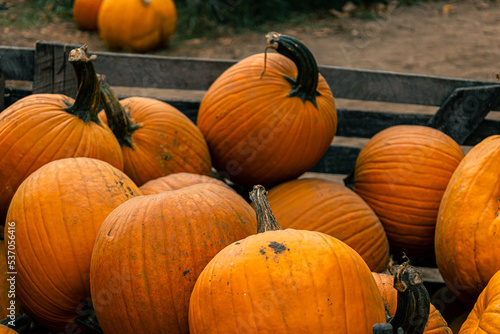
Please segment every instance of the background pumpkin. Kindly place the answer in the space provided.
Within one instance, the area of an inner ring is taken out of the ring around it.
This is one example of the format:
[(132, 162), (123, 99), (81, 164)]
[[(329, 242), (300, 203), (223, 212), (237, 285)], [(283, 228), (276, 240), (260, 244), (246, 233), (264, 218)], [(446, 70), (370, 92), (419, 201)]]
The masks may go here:
[(429, 127), (410, 125), (401, 125), (388, 128), (372, 137), (359, 153), (354, 169), (353, 190), (369, 204), (382, 222), (388, 238), (392, 253), (402, 252), (415, 257), (431, 257), (434, 252), (434, 233), (439, 206), (449, 180), (464, 155), (463, 150), (454, 140), (442, 132)]
[(123, 159), (119, 144), (111, 131), (105, 124), (101, 124), (97, 117), (99, 109), (100, 97), (99, 87), (92, 63), (94, 57), (87, 58), (84, 47), (70, 51), (70, 62), (75, 68), (79, 82), (79, 89), (75, 100), (63, 95), (55, 94), (32, 94), (18, 101), (0, 113), (0, 171), (0, 219), (3, 225), (10, 201), (16, 190), (26, 177), (48, 162), (59, 159), (79, 156), (95, 158), (108, 162), (119, 170), (123, 169)]
[(18, 334), (18, 332), (13, 329), (10, 328), (6, 326), (0, 324), (0, 334)]
[(492, 136), (485, 139), (470, 150), (457, 168), (447, 187), (442, 200), (437, 221), (435, 243), (437, 265), (441, 274), (450, 290), (465, 304), (469, 306), (473, 306), (477, 298), (490, 279), (500, 268), (500, 241), (497, 235), (500, 218), (499, 214), (500, 180), (498, 169), (500, 165), (500, 136)]
[[(29, 176), (21, 185), (13, 197), (7, 216), (7, 222), (15, 222), (16, 260), (16, 293), (24, 309), (39, 323), (52, 331), (62, 331), (66, 325), (78, 318), (77, 311), (82, 299), (90, 298), (90, 283), (89, 276), (91, 255), (96, 235), (102, 223), (108, 214), (121, 203), (141, 194), (137, 186), (121, 171), (101, 160), (80, 157), (56, 160), (45, 165)], [(8, 236), (8, 224), (4, 233)]]
[(479, 296), (472, 310), (465, 321), (462, 325), (459, 332), (461, 334), (480, 334), (496, 334), (500, 332), (500, 271), (499, 271), (493, 275), (487, 285)]
[(185, 172), (209, 175), (211, 171), (211, 157), (206, 141), (197, 126), (183, 113), (169, 104), (152, 98), (140, 97), (130, 97), (119, 101), (107, 83), (101, 80), (101, 89), (105, 111), (98, 114), (103, 123), (107, 123), (120, 143), (124, 162), (124, 172), (139, 186), (151, 180), (174, 173)]
[[(385, 307), (390, 317), (395, 315), (397, 307), (397, 291), (394, 287), (394, 277), (391, 275), (383, 273), (372, 273), (383, 300)], [(453, 334), (447, 323), (440, 313), (432, 303), (430, 306), (429, 317), (423, 333), (426, 334)]]
[(145, 195), (157, 194), (164, 191), (168, 191), (177, 190), (189, 186), (202, 183), (210, 183), (230, 188), (227, 184), (222, 181), (212, 177), (205, 175), (196, 174), (190, 173), (173, 173), (173, 174), (148, 181), (140, 187), (141, 192)]
[(384, 229), (377, 216), (361, 197), (345, 186), (329, 180), (312, 178), (308, 179), (293, 180), (283, 183), (269, 190), (268, 199), (276, 218), (283, 228), (318, 231), (333, 236), (344, 242), (360, 254), (372, 271), (383, 271), (389, 259), (389, 246)]
[(90, 30), (97, 30), (97, 19), (100, 6), (103, 0), (74, 0), (72, 10), (73, 15), (73, 19), (78, 26), (83, 29)]
[(319, 232), (288, 229), (282, 231), (273, 216), (261, 187), (256, 187), (250, 196), (256, 210), (259, 233), (227, 246), (210, 261), (199, 277), (192, 293), (189, 308), (190, 334), (215, 333), (235, 333), (239, 332), (254, 333), (371, 333), (373, 324), (385, 322), (384, 307), (376, 285), (367, 265), (357, 253), (344, 243), (335, 238)]
[(119, 49), (130, 50), (138, 52), (145, 52), (154, 50), (165, 46), (171, 39), (176, 29), (177, 21), (177, 11), (173, 0), (103, 0), (98, 15), (98, 23), (99, 35), (106, 46), (112, 49)]
[(335, 134), (337, 122), (335, 104), (330, 88), (318, 71), (314, 58), (310, 52), (302, 43), (291, 37), (274, 33), (268, 35), (270, 45), (285, 55), (275, 53), (267, 54), (267, 61), (264, 54), (258, 54), (245, 58), (225, 71), (211, 86), (205, 95), (200, 106), (197, 123), (209, 146), (214, 166), (222, 176), (236, 183), (250, 187), (256, 184), (261, 184), (269, 187), (278, 183), (296, 178), (309, 169), (325, 154)]
[[(230, 243), (242, 239), (256, 231), (255, 212), (243, 198), (228, 188), (213, 184), (199, 184), (189, 187), (148, 196), (142, 196), (126, 202), (111, 213), (103, 224), (95, 243), (90, 273), (91, 277), (91, 287), (95, 311), (105, 334), (122, 333), (188, 333), (188, 306), (190, 294), (199, 274), (213, 256)], [(124, 310), (149, 310), (146, 312), (124, 312)]]

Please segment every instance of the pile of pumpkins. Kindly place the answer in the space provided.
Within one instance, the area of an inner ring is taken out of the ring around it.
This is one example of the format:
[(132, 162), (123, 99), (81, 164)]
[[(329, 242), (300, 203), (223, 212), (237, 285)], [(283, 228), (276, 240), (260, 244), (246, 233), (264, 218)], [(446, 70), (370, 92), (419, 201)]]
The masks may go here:
[(176, 30), (177, 24), (177, 9), (173, 0), (74, 0), (72, 9), (74, 21), (80, 29), (91, 31), (98, 31), (102, 41), (109, 49), (139, 52), (146, 52), (161, 48), (168, 44)]
[[(453, 333), (421, 287), (421, 275), (406, 262), (398, 267), (390, 263), (390, 253), (405, 252), (408, 257), (434, 256), (448, 288), (469, 310), (459, 333), (475, 333), (480, 327), (488, 333), (500, 333), (500, 266), (498, 228), (500, 221), (500, 136), (488, 137), (465, 154), (459, 144), (438, 130), (422, 126), (395, 126), (377, 133), (361, 150), (353, 172), (352, 188), (323, 178), (300, 178), (326, 153), (336, 133), (337, 117), (333, 95), (306, 46), (292, 37), (269, 32), (268, 47), (277, 51), (247, 57), (228, 69), (212, 85), (202, 100), (196, 125), (175, 108), (159, 100), (142, 97), (117, 98), (103, 75), (97, 74), (84, 46), (70, 51), (69, 62), (75, 69), (79, 89), (75, 99), (59, 94), (32, 94), (0, 112), (0, 215), (5, 224), (4, 272), (15, 272), (15, 311), (6, 312), (4, 324), (28, 314), (40, 327), (55, 332), (84, 332), (130, 333), (372, 333), (377, 325), (389, 322), (409, 333)], [(396, 316), (417, 303), (422, 321)], [(3, 306), (14, 302), (4, 279), (0, 285)], [(234, 189), (239, 187), (249, 190), (249, 201)]]

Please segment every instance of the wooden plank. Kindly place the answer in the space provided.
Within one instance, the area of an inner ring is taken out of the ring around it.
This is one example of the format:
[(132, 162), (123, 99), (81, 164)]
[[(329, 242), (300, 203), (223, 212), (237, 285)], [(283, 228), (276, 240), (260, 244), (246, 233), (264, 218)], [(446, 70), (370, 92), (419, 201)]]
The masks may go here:
[(354, 168), (355, 162), (359, 153), (362, 148), (356, 147), (352, 147), (331, 145), (325, 154), (314, 167), (310, 169), (309, 172), (323, 173), (340, 174), (347, 174), (351, 173)]
[(4, 110), (5, 108), (5, 103), (4, 99), (5, 93), (5, 78), (2, 69), (2, 59), (0, 56), (0, 112)]
[(494, 135), (500, 135), (500, 120), (490, 120), (486, 119), (480, 123), (474, 132), (464, 141), (464, 145), (473, 146), (477, 144), (487, 137)]
[(9, 107), (11, 105), (17, 101), (33, 93), (30, 89), (25, 89), (6, 86), (4, 91), (5, 93), (4, 98), (5, 108)]
[(0, 56), (2, 59), (2, 70), (6, 80), (33, 81), (34, 67), (35, 50), (32, 48), (5, 46), (0, 46)]
[[(335, 97), (359, 100), (365, 100), (412, 104), (440, 106), (456, 88), (489, 85), (496, 84), (493, 82), (441, 77), (383, 71), (352, 69), (334, 66), (320, 66), (320, 71), (332, 88)], [(170, 89), (206, 90), (223, 71), (238, 61), (227, 60), (173, 57), (104, 52), (94, 52), (90, 50), (89, 54), (95, 54), (99, 57), (95, 62), (96, 72), (106, 75), (110, 86), (143, 87)], [(37, 49), (43, 44), (45, 49), (53, 48), (54, 64), (56, 68), (65, 68), (57, 60), (63, 58), (60, 54), (76, 45), (45, 42), (38, 42)], [(71, 71), (65, 78), (71, 82), (62, 87), (70, 86), (74, 81)], [(35, 69), (35, 76), (41, 73)], [(500, 105), (492, 107), (500, 109)], [(43, 89), (52, 87), (48, 85)], [(36, 90), (42, 89), (36, 86)]]
[[(429, 121), (428, 125), (434, 128), (438, 129), (447, 134), (460, 144), (463, 144), (467, 139), (476, 129), (492, 108), (500, 103), (500, 86), (496, 85), (491, 86), (464, 88), (459, 88), (454, 91)], [(497, 132), (500, 133), (500, 127)]]

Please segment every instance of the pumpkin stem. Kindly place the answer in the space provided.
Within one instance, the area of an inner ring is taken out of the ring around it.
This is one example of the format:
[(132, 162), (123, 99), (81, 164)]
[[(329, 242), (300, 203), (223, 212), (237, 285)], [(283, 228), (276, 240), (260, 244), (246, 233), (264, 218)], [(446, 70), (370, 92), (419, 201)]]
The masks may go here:
[(103, 106), (106, 116), (108, 125), (114, 134), (121, 146), (125, 146), (133, 148), (132, 134), (140, 127), (138, 124), (133, 124), (133, 123), (128, 114), (125, 107), (123, 107), (109, 85), (105, 80), (105, 76), (101, 75), (99, 80), (100, 84), (100, 93)]
[(86, 44), (82, 47), (71, 50), (68, 60), (74, 68), (77, 80), (78, 88), (74, 104), (65, 109), (66, 111), (78, 117), (87, 123), (92, 122), (100, 123), (98, 116), (100, 101), (99, 85), (95, 70), (92, 62), (96, 59), (95, 55), (88, 57), (86, 53), (87, 48)]
[(317, 109), (316, 98), (320, 94), (317, 90), (319, 75), (317, 64), (310, 50), (302, 43), (293, 37), (274, 32), (270, 32), (266, 36), (268, 48), (273, 48), (279, 53), (285, 56), (294, 62), (297, 68), (298, 73), (296, 79), (285, 76), (285, 79), (290, 83), (292, 90), (286, 95), (289, 97), (298, 97), (305, 103), (306, 100), (312, 102)]
[(12, 318), (10, 316), (0, 321), (0, 324), (15, 330), (18, 334), (30, 333), (37, 329), (41, 327), (32, 317), (25, 313), (16, 315)]
[(394, 334), (400, 326), (406, 334), (421, 334), (424, 330), (429, 317), (430, 305), (430, 298), (427, 289), (424, 287), (420, 272), (406, 261), (396, 269), (394, 277), (394, 288), (398, 291), (397, 300), (397, 307), (395, 315), (387, 321), (393, 326)]
[(268, 201), (266, 195), (267, 191), (265, 189), (262, 185), (255, 185), (252, 192), (250, 194), (250, 199), (254, 206), (256, 214), (257, 220), (257, 233), (263, 233), (267, 231), (273, 231), (282, 230), (281, 226), (278, 223), (271, 209)]

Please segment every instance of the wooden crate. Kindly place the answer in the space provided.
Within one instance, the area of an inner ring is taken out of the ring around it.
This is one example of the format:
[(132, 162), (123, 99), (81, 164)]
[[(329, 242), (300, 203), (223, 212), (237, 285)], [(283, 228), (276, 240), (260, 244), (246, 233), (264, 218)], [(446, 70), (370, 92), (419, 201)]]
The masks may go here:
[[(339, 181), (352, 172), (357, 155), (366, 141), (379, 131), (391, 126), (403, 124), (427, 125), (445, 132), (465, 148), (475, 145), (487, 136), (500, 133), (500, 114), (494, 110), (500, 110), (500, 83), (494, 82), (380, 71), (345, 68), (333, 66), (319, 66), (320, 72), (329, 84), (338, 103), (338, 127), (336, 136), (327, 153), (309, 172), (325, 176), (330, 176)], [(106, 75), (108, 83), (113, 87), (121, 98), (131, 95), (151, 96), (172, 104), (194, 121), (204, 92), (221, 73), (237, 61), (230, 60), (201, 59), (104, 52), (93, 52), (89, 49), (89, 54), (97, 54), (94, 64), (97, 72)], [(0, 106), (7, 106), (26, 95), (34, 93), (60, 93), (74, 97), (76, 93), (76, 81), (73, 69), (67, 61), (69, 53), (76, 45), (45, 42), (39, 42), (34, 49), (0, 46), (0, 59), (3, 76), (0, 77), (0, 88), (4, 87), (4, 99), (0, 99)], [(436, 268), (426, 268), (423, 275), (427, 282), (443, 283)]]

